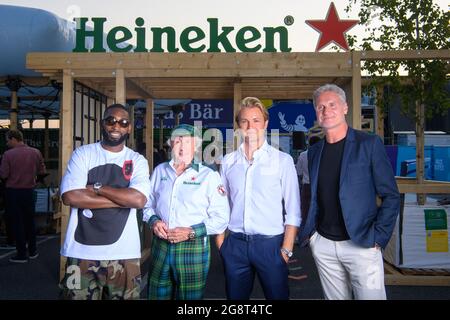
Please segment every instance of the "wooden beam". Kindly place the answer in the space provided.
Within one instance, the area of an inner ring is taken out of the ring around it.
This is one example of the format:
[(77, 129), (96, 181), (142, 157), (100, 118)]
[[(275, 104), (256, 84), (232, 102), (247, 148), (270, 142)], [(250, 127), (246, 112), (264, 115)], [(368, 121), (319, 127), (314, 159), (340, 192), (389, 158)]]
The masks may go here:
[(115, 71), (116, 81), (116, 92), (115, 96), (116, 100), (116, 103), (124, 105), (126, 104), (126, 90), (125, 73), (123, 69), (118, 69)]
[(114, 95), (111, 95), (109, 91), (105, 90), (105, 88), (100, 84), (102, 83), (95, 82), (91, 79), (81, 78), (83, 79), (77, 78), (77, 81), (88, 87), (93, 89), (97, 91), (110, 98), (114, 98)]
[(389, 274), (385, 274), (385, 285), (394, 285), (417, 286), (450, 286), (450, 276), (436, 276), (432, 275), (428, 276), (414, 275), (406, 275), (400, 274), (402, 275), (394, 274), (396, 275)]
[(309, 77), (313, 78), (330, 77), (351, 77), (351, 69), (332, 68), (322, 67), (324, 68), (304, 69), (276, 69), (264, 68), (260, 69), (256, 68), (229, 69), (231, 68), (215, 69), (143, 69), (128, 69), (125, 76), (134, 78), (173, 77), (189, 77), (193, 76), (202, 78), (215, 77), (234, 78), (238, 77), (242, 78), (251, 77), (276, 77), (280, 78), (293, 77)]
[(107, 69), (114, 70), (119, 68), (124, 69), (188, 69), (238, 69), (291, 69), (293, 65), (302, 70), (321, 68), (325, 65), (330, 66), (330, 69), (349, 69), (348, 62), (351, 54), (346, 52), (330, 52), (264, 53), (260, 52), (250, 53), (209, 53), (205, 52), (199, 53), (139, 53), (82, 53), (52, 52), (34, 52), (27, 55), (26, 65), (28, 69), (39, 70), (46, 70), (63, 69), (69, 65), (72, 70), (85, 69)]
[[(60, 160), (61, 168), (66, 168), (73, 150), (73, 119), (72, 121), (73, 113), (73, 80), (70, 69), (63, 70), (63, 91), (62, 104), (60, 112), (60, 120), (61, 141), (60, 148)], [(70, 212), (70, 207), (62, 205), (61, 212), (61, 246), (64, 244)], [(66, 258), (61, 255), (60, 264), (60, 278), (62, 279), (64, 275)]]
[(389, 60), (393, 61), (398, 60), (407, 60), (430, 59), (437, 59), (450, 60), (450, 49), (443, 49), (441, 50), (406, 50), (384, 51), (364, 51), (360, 52), (362, 60)]
[(430, 183), (425, 182), (421, 184), (398, 184), (399, 192), (402, 193), (406, 193), (427, 194), (446, 194), (450, 193), (450, 183), (446, 184)]
[(428, 193), (445, 194), (450, 193), (450, 182), (442, 181), (424, 180), (423, 184), (417, 184), (415, 177), (396, 177), (396, 180), (400, 193)]
[[(27, 85), (40, 86), (44, 86), (49, 85), (49, 81), (50, 79), (46, 77), (25, 77), (21, 76), (19, 77), (25, 87)], [(6, 82), (8, 78), (9, 77), (0, 77), (0, 84), (4, 85)]]
[(127, 89), (135, 91), (140, 95), (142, 99), (154, 98), (151, 92), (151, 90), (147, 89), (145, 83), (144, 85), (140, 79), (131, 79), (127, 78), (126, 81), (127, 85)]

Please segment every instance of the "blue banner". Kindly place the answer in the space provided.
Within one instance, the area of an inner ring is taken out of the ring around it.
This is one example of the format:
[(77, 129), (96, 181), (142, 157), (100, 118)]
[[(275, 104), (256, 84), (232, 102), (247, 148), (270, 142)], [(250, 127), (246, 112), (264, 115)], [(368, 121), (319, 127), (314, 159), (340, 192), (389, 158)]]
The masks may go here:
[[(195, 121), (202, 121), (203, 128), (233, 128), (233, 101), (228, 99), (224, 99), (222, 100), (193, 100), (185, 105), (185, 109), (180, 114), (180, 123), (185, 123), (193, 125)], [(170, 111), (164, 115), (164, 128), (173, 128), (175, 121), (175, 116), (174, 112)], [(159, 119), (155, 117), (154, 122), (154, 128), (159, 128)]]
[(280, 130), (280, 133), (287, 133), (295, 131), (300, 131), (307, 132), (309, 128), (313, 127), (316, 119), (315, 111), (312, 103), (301, 103), (294, 101), (283, 101), (279, 102), (275, 102), (268, 110), (269, 114), (269, 121), (268, 130), (275, 129)]

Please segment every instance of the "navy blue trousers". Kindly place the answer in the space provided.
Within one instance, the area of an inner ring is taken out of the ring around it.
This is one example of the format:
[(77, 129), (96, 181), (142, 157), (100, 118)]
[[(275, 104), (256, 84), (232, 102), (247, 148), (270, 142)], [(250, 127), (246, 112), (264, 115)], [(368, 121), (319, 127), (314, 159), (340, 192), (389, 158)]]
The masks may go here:
[(262, 286), (266, 300), (287, 300), (289, 296), (288, 277), (288, 267), (281, 254), (280, 249), (284, 238), (283, 234), (271, 237), (260, 235), (248, 235), (230, 232), (229, 236), (225, 240), (220, 250), (225, 270), (227, 299), (234, 300), (248, 300), (253, 289), (254, 279), (256, 274)]

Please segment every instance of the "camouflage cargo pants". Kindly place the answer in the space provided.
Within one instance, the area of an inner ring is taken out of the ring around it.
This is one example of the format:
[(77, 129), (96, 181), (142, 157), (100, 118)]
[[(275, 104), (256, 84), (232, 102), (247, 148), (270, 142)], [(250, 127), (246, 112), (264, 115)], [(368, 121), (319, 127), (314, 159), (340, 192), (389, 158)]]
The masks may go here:
[(86, 260), (67, 257), (65, 274), (60, 284), (62, 298), (70, 300), (90, 300), (113, 299), (139, 299), (140, 295), (141, 278), (140, 267), (140, 259), (112, 260)]

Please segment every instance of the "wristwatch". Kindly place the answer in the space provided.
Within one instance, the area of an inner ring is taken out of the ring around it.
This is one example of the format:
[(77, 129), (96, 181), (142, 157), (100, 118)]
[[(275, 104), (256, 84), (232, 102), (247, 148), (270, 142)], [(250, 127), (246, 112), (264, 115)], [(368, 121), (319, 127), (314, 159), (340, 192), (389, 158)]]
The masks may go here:
[(195, 230), (192, 230), (189, 234), (189, 240), (193, 240), (195, 238), (196, 234)]
[(100, 189), (101, 187), (102, 189), (102, 184), (101, 182), (97, 182), (93, 184), (93, 190), (94, 190), (97, 195)]
[(281, 248), (281, 251), (289, 258), (291, 258), (293, 254), (293, 252), (285, 248)]

